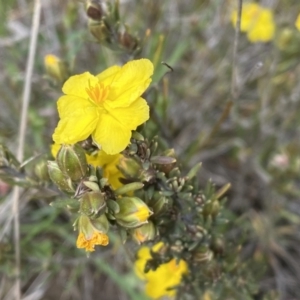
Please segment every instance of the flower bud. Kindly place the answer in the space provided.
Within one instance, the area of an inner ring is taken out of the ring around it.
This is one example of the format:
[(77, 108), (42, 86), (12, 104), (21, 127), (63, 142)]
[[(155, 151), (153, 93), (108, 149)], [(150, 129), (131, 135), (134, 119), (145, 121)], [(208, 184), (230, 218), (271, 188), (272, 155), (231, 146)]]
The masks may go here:
[(52, 78), (59, 82), (63, 83), (69, 76), (69, 74), (67, 66), (65, 62), (64, 62), (56, 56), (51, 54), (49, 54), (44, 57), (44, 63), (46, 70), (47, 74)]
[(118, 164), (118, 167), (123, 174), (126, 178), (136, 178), (138, 175), (141, 168), (142, 170), (142, 165), (135, 159), (133, 158), (121, 157)]
[(48, 161), (48, 171), (50, 179), (56, 184), (61, 191), (68, 193), (74, 193), (75, 191), (72, 185), (71, 179), (64, 176), (64, 175), (58, 166), (58, 164), (54, 161)]
[(118, 166), (119, 169), (125, 177), (125, 178), (130, 179), (136, 179), (140, 181), (141, 182), (150, 182), (155, 179), (155, 174), (154, 170), (150, 169), (146, 170), (144, 169), (142, 164), (135, 159), (133, 158), (122, 157), (119, 161)]
[(142, 225), (142, 226), (131, 230), (131, 234), (133, 239), (139, 244), (141, 244), (147, 241), (152, 240), (155, 238), (157, 231), (156, 233), (156, 229), (153, 223), (153, 222), (150, 221), (146, 224)]
[(109, 227), (109, 223), (107, 218), (105, 214), (103, 214), (98, 217), (99, 218), (94, 219), (90, 219), (90, 221), (94, 228), (99, 231), (106, 233), (108, 231)]
[(93, 192), (89, 192), (84, 194), (84, 195), (80, 200), (80, 212), (90, 217), (93, 217), (98, 215), (105, 211), (106, 206), (106, 202), (105, 202), (103, 194), (99, 191), (94, 192), (93, 190)]
[(106, 10), (104, 6), (104, 2), (102, 1), (93, 0), (89, 0), (87, 1), (86, 10), (87, 15), (90, 19), (97, 20), (101, 20), (104, 15), (106, 14)]
[(149, 201), (148, 205), (150, 206), (153, 211), (155, 215), (156, 216), (165, 212), (168, 206), (169, 201), (168, 198), (157, 193), (156, 193), (153, 198)]
[(34, 169), (34, 171), (37, 177), (42, 181), (49, 181), (50, 178), (49, 177), (48, 168), (46, 160), (42, 159), (44, 160), (39, 161), (36, 165)]
[(118, 206), (119, 204), (120, 209), (119, 213), (115, 214), (115, 216), (117, 223), (124, 227), (129, 228), (135, 228), (144, 224), (148, 223), (148, 219), (153, 213), (145, 203), (140, 199), (136, 197), (124, 197), (122, 198), (117, 200)]
[(88, 23), (88, 27), (91, 34), (95, 37), (97, 41), (101, 43), (103, 42), (110, 43), (111, 36), (110, 32), (106, 26), (103, 21), (95, 21), (91, 19), (89, 19)]
[(59, 167), (63, 173), (71, 178), (71, 180), (75, 181), (79, 181), (80, 179), (86, 175), (88, 166), (85, 153), (81, 146), (74, 144), (76, 145), (62, 145), (56, 157), (57, 162)]
[(206, 246), (201, 246), (194, 252), (193, 257), (193, 258), (196, 262), (200, 263), (201, 262), (208, 262), (212, 260), (213, 256), (213, 252)]
[(138, 43), (137, 39), (130, 34), (126, 31), (122, 32), (120, 32), (118, 36), (118, 41), (121, 46), (122, 44), (122, 47), (129, 51), (133, 51), (137, 48), (138, 44)]

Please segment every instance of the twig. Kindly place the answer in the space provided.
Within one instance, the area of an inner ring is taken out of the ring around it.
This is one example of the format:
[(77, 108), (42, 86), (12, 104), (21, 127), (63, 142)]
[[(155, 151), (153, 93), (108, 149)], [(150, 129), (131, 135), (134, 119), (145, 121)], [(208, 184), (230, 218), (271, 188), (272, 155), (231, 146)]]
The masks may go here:
[(237, 77), (238, 73), (237, 66), (237, 55), (240, 35), (241, 19), (243, 0), (237, 0), (238, 2), (237, 17), (237, 21), (235, 29), (235, 33), (233, 49), (232, 73), (231, 86), (231, 92), (232, 100), (234, 103), (235, 109), (236, 109), (238, 94), (238, 86)]
[[(33, 66), (34, 62), (37, 43), (37, 40), (39, 29), (41, 6), (40, 0), (35, 0), (34, 6), (34, 10), (32, 20), (32, 26), (30, 42), (26, 71), (24, 87), (22, 101), (22, 106), (19, 129), (19, 136), (17, 154), (17, 159), (22, 162), (24, 154), (24, 148), (25, 136), (27, 124), (27, 116), (29, 103), (30, 99), (31, 85), (31, 81), (33, 70)], [(20, 256), (20, 233), (19, 210), (19, 204), (20, 188), (15, 186), (13, 193), (12, 199), (13, 203), (13, 207), (12, 207), (14, 219), (14, 234), (15, 256), (15, 273), (16, 277), (15, 288), (15, 300), (21, 300), (21, 286), (20, 275), (21, 271)]]

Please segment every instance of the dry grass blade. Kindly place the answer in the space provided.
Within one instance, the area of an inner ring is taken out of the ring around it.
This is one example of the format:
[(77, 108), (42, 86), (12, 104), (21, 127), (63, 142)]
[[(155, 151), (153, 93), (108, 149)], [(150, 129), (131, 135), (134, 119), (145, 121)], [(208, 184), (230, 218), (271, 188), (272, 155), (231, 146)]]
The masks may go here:
[[(29, 53), (27, 63), (26, 72), (22, 102), (21, 118), (19, 128), (19, 137), (17, 153), (17, 158), (20, 162), (23, 160), (25, 136), (26, 132), (27, 117), (30, 98), (31, 86), (31, 80), (33, 71), (33, 67), (36, 50), (37, 42), (37, 38), (39, 30), (40, 16), (41, 8), (41, 4), (40, 0), (36, 0), (34, 6), (34, 10), (32, 22), (32, 26), (30, 44)], [(19, 206), (20, 188), (15, 186), (13, 193), (13, 204), (14, 228), (15, 259), (16, 276), (15, 289), (15, 299), (17, 300), (21, 299), (21, 286), (20, 275), (21, 271), (20, 258), (20, 233), (19, 210)]]

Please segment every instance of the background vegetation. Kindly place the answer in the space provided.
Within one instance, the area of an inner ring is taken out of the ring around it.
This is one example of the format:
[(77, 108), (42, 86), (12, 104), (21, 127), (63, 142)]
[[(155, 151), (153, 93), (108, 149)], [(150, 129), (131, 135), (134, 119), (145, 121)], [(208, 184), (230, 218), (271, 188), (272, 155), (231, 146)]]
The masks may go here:
[[(300, 158), (300, 84), (300, 32), (293, 26), (300, 9), (299, 0), (279, 0), (259, 1), (274, 12), (276, 35), (271, 43), (251, 43), (241, 34), (236, 59), (233, 63), (234, 29), (230, 21), (230, 14), (236, 1), (204, 0), (169, 1), (130, 0), (121, 2), (121, 19), (130, 27), (130, 32), (145, 42), (140, 56), (150, 58), (157, 68), (152, 82), (154, 91), (148, 98), (151, 107), (153, 132), (159, 132), (169, 147), (174, 147), (183, 169), (187, 170), (200, 160), (203, 164), (199, 179), (203, 187), (210, 178), (219, 187), (229, 182), (232, 184), (226, 206), (229, 218), (244, 229), (246, 236), (242, 249), (244, 259), (253, 261), (253, 270), (249, 264), (249, 273), (255, 273), (254, 279), (257, 289), (255, 299), (299, 299), (300, 265), (300, 178), (299, 174)], [(136, 246), (129, 243), (123, 246), (117, 235), (112, 237), (111, 245), (96, 252), (91, 260), (75, 247), (76, 234), (72, 231), (70, 216), (66, 211), (49, 206), (51, 191), (45, 183), (42, 189), (23, 189), (20, 197), (21, 263), (21, 284), (24, 299), (106, 299), (148, 299), (143, 294), (141, 282), (134, 275), (132, 269), (133, 256)], [(72, 74), (80, 73), (87, 70), (95, 74), (109, 66), (126, 61), (131, 57), (119, 51), (112, 51), (98, 44), (88, 30), (84, 3), (77, 1), (50, 1), (42, 1), (42, 13), (35, 59), (25, 144), (25, 159), (40, 154), (50, 157), (51, 136), (57, 123), (56, 101), (61, 93), (61, 86), (46, 76), (44, 65), (44, 55), (51, 53), (63, 58)], [(14, 153), (18, 143), (18, 132), (33, 8), (33, 2), (26, 0), (1, 0), (0, 5), (1, 18), (0, 27), (0, 142)], [(14, 287), (14, 247), (12, 213), (12, 191), (10, 185), (0, 182), (0, 299), (13, 299)], [(232, 93), (232, 71), (237, 73), (236, 94)], [(161, 61), (165, 62), (175, 70), (170, 73)]]

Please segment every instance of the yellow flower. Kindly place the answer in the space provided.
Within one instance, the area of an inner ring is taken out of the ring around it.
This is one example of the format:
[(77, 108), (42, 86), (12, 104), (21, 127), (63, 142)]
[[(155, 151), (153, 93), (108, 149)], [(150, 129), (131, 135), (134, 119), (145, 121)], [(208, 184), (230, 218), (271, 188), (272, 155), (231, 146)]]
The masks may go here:
[[(252, 42), (267, 42), (273, 39), (275, 32), (275, 24), (273, 18), (273, 14), (271, 10), (262, 7), (256, 3), (252, 2), (244, 4), (242, 9), (241, 24), (241, 31), (247, 33), (248, 39)], [(232, 25), (236, 26), (237, 18), (237, 11), (234, 11), (231, 16)]]
[(91, 238), (86, 238), (84, 234), (81, 232), (79, 233), (76, 244), (77, 248), (84, 248), (86, 251), (91, 252), (95, 251), (94, 247), (96, 246), (94, 245), (100, 245), (104, 246), (108, 245), (109, 241), (108, 236), (102, 232), (94, 231), (94, 232)]
[[(146, 281), (146, 294), (153, 299), (159, 299), (164, 296), (175, 296), (176, 292), (176, 289), (172, 289), (181, 282), (182, 275), (188, 273), (187, 263), (183, 260), (178, 261), (173, 259), (167, 263), (160, 265), (155, 271), (151, 270), (145, 274), (144, 272), (145, 266), (148, 260), (152, 258), (150, 248), (146, 247), (142, 247), (137, 254), (138, 258), (135, 263), (135, 270), (138, 276)], [(152, 249), (152, 251), (157, 252), (163, 247), (163, 243), (157, 243)]]
[(87, 155), (87, 162), (95, 166), (101, 166), (103, 169), (103, 176), (108, 179), (109, 184), (113, 187), (114, 190), (118, 189), (119, 187), (123, 186), (119, 179), (124, 177), (123, 175), (117, 167), (118, 164), (123, 155), (119, 154), (111, 155), (106, 154), (104, 151), (99, 151), (97, 154), (93, 155)]
[[(103, 173), (104, 177), (108, 179), (108, 181), (113, 188), (115, 190), (123, 185), (120, 181), (119, 179), (123, 177), (122, 173), (121, 173), (117, 167), (119, 160), (124, 156), (120, 154), (110, 155), (106, 154), (105, 152), (100, 150), (96, 154), (90, 155), (86, 154), (86, 156), (88, 164), (95, 166), (93, 167), (97, 167), (99, 166), (103, 168)], [(58, 144), (53, 144), (51, 147), (51, 153), (55, 158), (61, 146)]]
[(295, 23), (296, 28), (300, 31), (300, 15), (299, 13)]
[(96, 76), (92, 75), (88, 72), (78, 75), (70, 77), (65, 83), (62, 89), (65, 94), (58, 101), (58, 109), (60, 120), (56, 129), (53, 135), (53, 140), (58, 144), (73, 144), (86, 139), (91, 135), (95, 143), (106, 153), (111, 155), (119, 153), (126, 148), (130, 141), (131, 131), (136, 129), (140, 125), (149, 119), (149, 108), (146, 102), (141, 96), (143, 92), (147, 89), (151, 81), (150, 77), (153, 73), (153, 65), (148, 59), (141, 59), (128, 62), (123, 67), (115, 66), (111, 67)]

